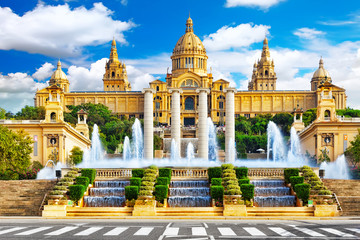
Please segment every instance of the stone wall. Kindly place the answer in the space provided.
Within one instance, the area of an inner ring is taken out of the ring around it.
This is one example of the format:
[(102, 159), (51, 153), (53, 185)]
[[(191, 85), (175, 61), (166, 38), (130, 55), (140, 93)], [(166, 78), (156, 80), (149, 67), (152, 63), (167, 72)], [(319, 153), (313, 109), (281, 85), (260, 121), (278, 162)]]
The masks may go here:
[(56, 182), (55, 180), (18, 180), (16, 181), (0, 181), (1, 190), (0, 193), (0, 216), (37, 216), (41, 215), (41, 211), (39, 209), (45, 194), (53, 188)]

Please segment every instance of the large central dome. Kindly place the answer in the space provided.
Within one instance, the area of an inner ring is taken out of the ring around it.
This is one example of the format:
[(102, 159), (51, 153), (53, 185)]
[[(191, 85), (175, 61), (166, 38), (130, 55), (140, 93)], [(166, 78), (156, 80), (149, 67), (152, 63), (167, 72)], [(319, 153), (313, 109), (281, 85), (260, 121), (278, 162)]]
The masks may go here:
[(207, 76), (207, 57), (205, 48), (199, 37), (194, 34), (193, 29), (193, 20), (189, 17), (186, 22), (186, 31), (184, 35), (180, 37), (176, 44), (171, 57), (172, 61), (172, 73), (174, 76), (178, 76), (186, 72), (191, 71), (202, 76)]

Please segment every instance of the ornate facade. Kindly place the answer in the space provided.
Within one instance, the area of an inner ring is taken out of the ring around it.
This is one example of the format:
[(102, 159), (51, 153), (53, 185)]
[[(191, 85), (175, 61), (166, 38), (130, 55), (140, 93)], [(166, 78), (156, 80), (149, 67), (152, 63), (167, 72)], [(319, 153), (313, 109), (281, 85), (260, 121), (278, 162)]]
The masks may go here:
[[(186, 23), (185, 34), (180, 37), (175, 46), (171, 57), (172, 63), (172, 71), (166, 75), (166, 81), (155, 80), (149, 83), (150, 87), (155, 90), (153, 107), (154, 111), (153, 116), (155, 121), (165, 124), (171, 124), (171, 98), (170, 89), (179, 88), (183, 91), (180, 96), (181, 112), (181, 122), (182, 126), (196, 125), (198, 120), (198, 112), (199, 94), (196, 90), (200, 88), (209, 89), (208, 100), (208, 116), (212, 118), (214, 122), (225, 123), (225, 97), (224, 89), (229, 87), (229, 82), (223, 79), (214, 80), (212, 74), (208, 71), (206, 50), (200, 39), (194, 33), (193, 22), (190, 16)], [(325, 80), (331, 80), (329, 74), (324, 68), (323, 59), (320, 60), (320, 64), (311, 81), (311, 90), (290, 90), (282, 91), (276, 90), (276, 77), (274, 61), (270, 59), (270, 52), (267, 39), (264, 39), (261, 59), (255, 63), (252, 77), (247, 90), (235, 92), (235, 116), (253, 117), (259, 114), (286, 112), (293, 112), (297, 105), (304, 110), (317, 107), (320, 94), (317, 87)], [(78, 105), (84, 103), (101, 103), (109, 107), (112, 111), (124, 116), (144, 118), (144, 94), (139, 91), (131, 91), (131, 86), (127, 78), (125, 64), (119, 61), (115, 42), (113, 39), (109, 61), (106, 64), (103, 80), (104, 86), (104, 91), (69, 91), (69, 83), (59, 64), (57, 69), (50, 80), (50, 85), (57, 85), (63, 89), (62, 106), (71, 105)], [(342, 109), (346, 107), (346, 95), (344, 89), (334, 86), (332, 93), (337, 109)], [(36, 92), (35, 106), (44, 106), (48, 97), (49, 87)]]

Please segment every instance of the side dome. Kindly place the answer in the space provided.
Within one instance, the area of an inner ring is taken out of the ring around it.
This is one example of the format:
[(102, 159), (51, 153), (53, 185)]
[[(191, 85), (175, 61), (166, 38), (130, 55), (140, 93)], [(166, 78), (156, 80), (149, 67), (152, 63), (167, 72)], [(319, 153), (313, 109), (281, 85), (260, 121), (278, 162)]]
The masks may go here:
[(206, 54), (206, 51), (204, 46), (202, 42), (199, 38), (199, 37), (194, 34), (193, 29), (193, 22), (190, 16), (187, 20), (186, 25), (186, 33), (182, 36), (180, 38), (177, 42), (175, 46), (173, 51), (173, 55), (181, 54), (186, 53)]
[(59, 59), (57, 66), (57, 69), (55, 71), (52, 75), (50, 79), (50, 80), (49, 84), (52, 85), (60, 81), (61, 80), (67, 80), (67, 78), (66, 74), (62, 71), (61, 67), (61, 63)]
[(313, 77), (314, 78), (330, 78), (330, 74), (328, 72), (324, 67), (323, 59), (321, 58), (319, 62), (319, 68), (314, 72)]

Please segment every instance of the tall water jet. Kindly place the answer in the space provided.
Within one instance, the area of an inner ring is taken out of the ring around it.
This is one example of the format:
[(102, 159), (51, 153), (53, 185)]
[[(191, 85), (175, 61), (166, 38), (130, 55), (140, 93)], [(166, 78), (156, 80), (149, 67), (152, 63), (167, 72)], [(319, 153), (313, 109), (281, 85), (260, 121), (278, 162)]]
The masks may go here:
[(324, 178), (335, 179), (351, 179), (349, 172), (348, 164), (347, 164), (345, 156), (344, 155), (340, 155), (336, 160), (337, 161), (327, 163), (325, 162), (321, 163), (320, 168), (325, 170), (325, 174)]
[(299, 137), (294, 127), (291, 127), (290, 136), (290, 149), (288, 153), (288, 160), (293, 162), (294, 161), (302, 161), (302, 158), (300, 141)]
[[(104, 159), (105, 152), (102, 146), (100, 139), (99, 130), (97, 125), (95, 123), (94, 125), (92, 134), (91, 143), (92, 143), (90, 153), (88, 156), (84, 156), (84, 162), (89, 164), (93, 163), (97, 161), (103, 161)], [(87, 157), (90, 159), (85, 159), (85, 157)]]
[(212, 121), (212, 120), (209, 116), (207, 120), (208, 130), (208, 135), (209, 145), (208, 143), (209, 148), (208, 155), (208, 159), (211, 161), (216, 161), (217, 159), (217, 145), (216, 132), (216, 128)]
[(176, 160), (180, 158), (179, 149), (177, 146), (177, 144), (175, 140), (176, 139), (172, 139), (171, 144), (171, 160)]
[(123, 160), (130, 160), (132, 158), (131, 153), (131, 148), (130, 141), (128, 136), (125, 136), (123, 148)]
[(284, 142), (283, 137), (279, 129), (275, 123), (271, 121), (269, 121), (267, 129), (267, 136), (268, 140), (267, 145), (267, 160), (271, 159), (270, 158), (270, 150), (272, 153), (272, 160), (275, 161), (281, 161), (285, 160), (286, 156), (285, 155), (285, 146)]
[(140, 121), (136, 118), (134, 123), (132, 127), (132, 135), (133, 153), (133, 157), (136, 159), (142, 159), (143, 157), (143, 134)]
[(194, 147), (192, 143), (190, 141), (187, 146), (187, 160), (189, 164), (191, 161), (192, 160), (195, 158)]

